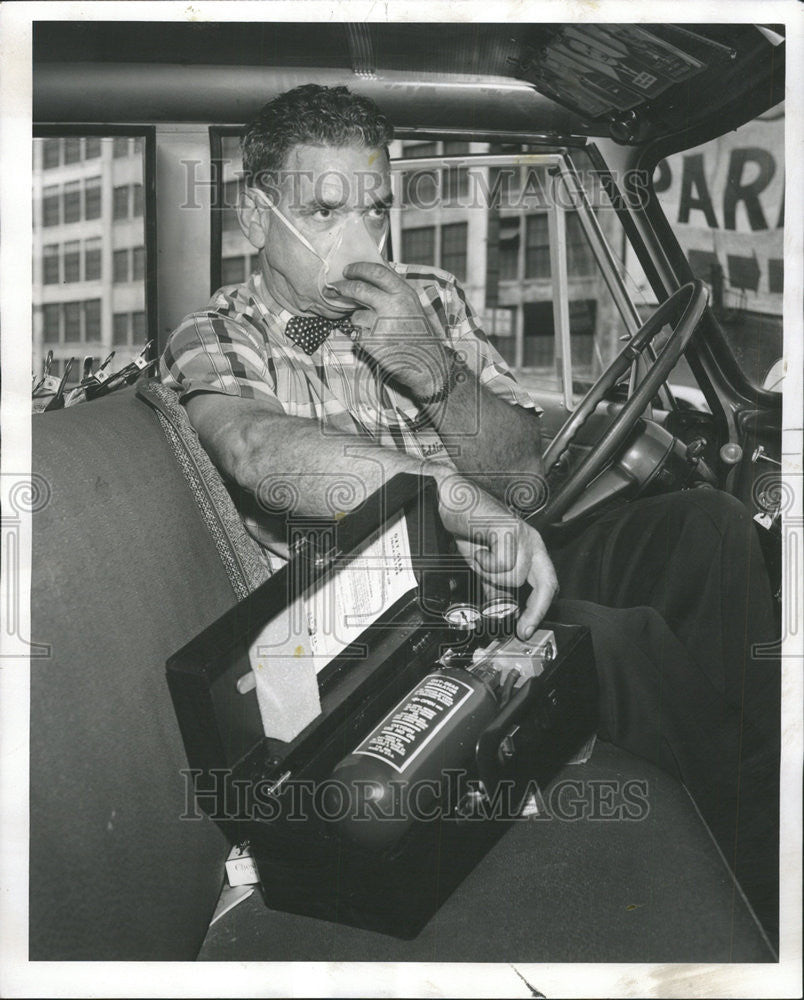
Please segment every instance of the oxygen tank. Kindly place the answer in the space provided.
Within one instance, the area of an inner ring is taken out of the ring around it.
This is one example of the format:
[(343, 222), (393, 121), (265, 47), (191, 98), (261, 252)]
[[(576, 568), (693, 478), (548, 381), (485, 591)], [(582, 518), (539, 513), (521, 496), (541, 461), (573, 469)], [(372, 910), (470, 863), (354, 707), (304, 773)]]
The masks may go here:
[(324, 801), (331, 807), (329, 814), (337, 823), (341, 833), (354, 843), (373, 850), (382, 850), (393, 846), (414, 822), (439, 818), (445, 805), (441, 798), (445, 790), (444, 771), (461, 769), (472, 770), (477, 739), (498, 711), (498, 702), (486, 675), (455, 667), (446, 667), (427, 674), (333, 770)]

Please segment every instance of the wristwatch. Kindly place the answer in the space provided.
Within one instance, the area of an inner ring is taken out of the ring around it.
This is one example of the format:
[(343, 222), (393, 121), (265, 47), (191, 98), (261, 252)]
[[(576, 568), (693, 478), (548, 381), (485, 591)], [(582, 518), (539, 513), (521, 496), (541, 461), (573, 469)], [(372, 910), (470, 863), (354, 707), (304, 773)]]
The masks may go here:
[(466, 364), (460, 354), (447, 346), (446, 351), (450, 357), (446, 378), (441, 388), (435, 393), (427, 397), (414, 396), (415, 402), (420, 406), (428, 406), (444, 402), (449, 396), (457, 384), (466, 378)]

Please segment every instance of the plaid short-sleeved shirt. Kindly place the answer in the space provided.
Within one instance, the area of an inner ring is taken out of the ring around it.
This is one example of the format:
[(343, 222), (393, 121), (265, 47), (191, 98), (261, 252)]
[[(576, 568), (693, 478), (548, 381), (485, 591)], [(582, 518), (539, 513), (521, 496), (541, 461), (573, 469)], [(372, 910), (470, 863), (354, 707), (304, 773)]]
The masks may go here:
[[(420, 458), (445, 457), (444, 446), (434, 429), (422, 420), (418, 407), (400, 386), (390, 384), (347, 335), (336, 329), (310, 356), (285, 335), (284, 328), (291, 315), (273, 301), (259, 272), (242, 284), (219, 289), (206, 309), (186, 317), (171, 335), (160, 362), (160, 378), (183, 398), (202, 391), (277, 402), (287, 415), (317, 419), (327, 434), (360, 435), (379, 445), (395, 447)], [(480, 383), (510, 403), (541, 412), (529, 395), (518, 385), (504, 360), (489, 342), (455, 278), (441, 269), (393, 263), (392, 268), (414, 286), (430, 326), (461, 352)]]

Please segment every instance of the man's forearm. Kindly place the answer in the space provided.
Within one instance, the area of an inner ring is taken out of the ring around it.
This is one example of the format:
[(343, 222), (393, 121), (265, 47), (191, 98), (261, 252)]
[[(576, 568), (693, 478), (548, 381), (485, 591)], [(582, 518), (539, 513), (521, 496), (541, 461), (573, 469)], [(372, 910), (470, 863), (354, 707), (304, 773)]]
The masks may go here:
[(457, 382), (445, 401), (426, 407), (425, 412), (444, 442), (458, 469), (469, 478), (473, 478), (500, 499), (509, 500), (514, 490), (521, 499), (533, 495), (532, 504), (524, 503), (524, 507), (540, 507), (539, 485), (542, 481), (543, 471), (540, 418), (531, 411), (519, 406), (513, 406), (479, 384), (472, 372), (466, 371), (464, 379)]
[(441, 469), (398, 451), (365, 444), (358, 438), (325, 434), (317, 421), (220, 403), (221, 412), (216, 419), (195, 419), (189, 403), (188, 410), (203, 445), (222, 474), (254, 497), (259, 507), (268, 514), (331, 517), (357, 507), (365, 498), (400, 472), (438, 474)]

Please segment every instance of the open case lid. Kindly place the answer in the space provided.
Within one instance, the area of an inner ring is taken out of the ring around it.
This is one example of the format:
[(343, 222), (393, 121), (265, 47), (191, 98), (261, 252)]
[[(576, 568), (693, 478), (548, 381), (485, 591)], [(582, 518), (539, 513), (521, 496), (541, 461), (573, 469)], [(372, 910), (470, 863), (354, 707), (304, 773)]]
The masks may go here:
[[(233, 768), (259, 748), (269, 757), (273, 749), (280, 760), (355, 689), (355, 684), (371, 670), (374, 647), (397, 644), (426, 622), (438, 621), (450, 599), (466, 593), (470, 574), (438, 517), (436, 488), (432, 478), (401, 474), (369, 497), (357, 510), (338, 520), (303, 518), (289, 523), (290, 549), (296, 554), (283, 568), (166, 661), (167, 676), (190, 765), (204, 771)], [(268, 624), (284, 615), (290, 630), (298, 629), (300, 643), (309, 639), (307, 622), (302, 615), (288, 613), (306, 595), (318, 593), (354, 562), (377, 538), (386, 539), (388, 526), (394, 526), (394, 538), (406, 538), (409, 549), (409, 587), (366, 628), (349, 631), (355, 638), (322, 667), (316, 663), (322, 714), (289, 744), (269, 739), (265, 734), (256, 692), (242, 681), (251, 674), (249, 649)]]

